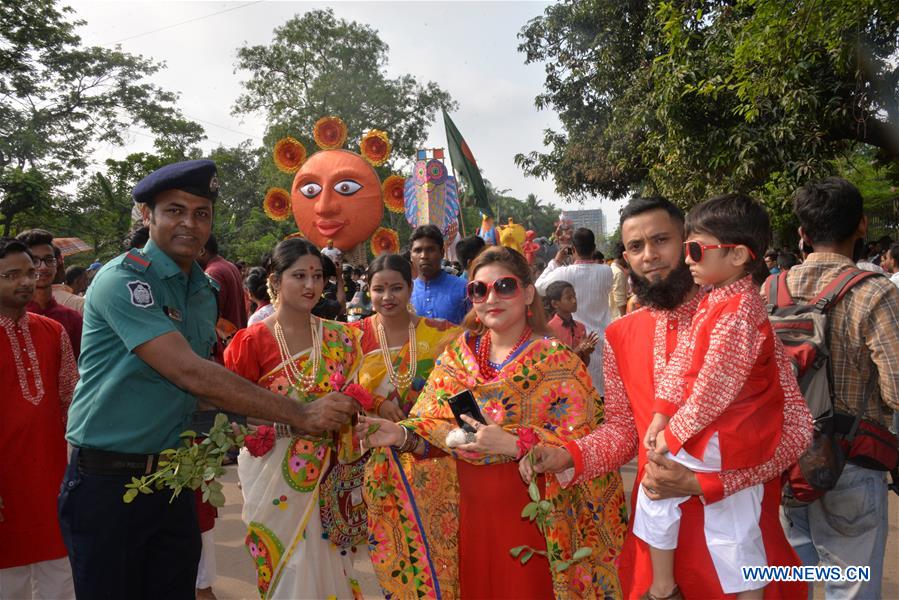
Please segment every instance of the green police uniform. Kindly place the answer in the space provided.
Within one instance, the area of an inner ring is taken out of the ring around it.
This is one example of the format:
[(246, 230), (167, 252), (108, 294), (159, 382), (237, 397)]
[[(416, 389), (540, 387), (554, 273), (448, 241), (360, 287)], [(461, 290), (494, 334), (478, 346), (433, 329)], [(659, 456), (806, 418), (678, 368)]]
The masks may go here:
[(189, 276), (151, 240), (142, 251), (133, 250), (109, 262), (95, 277), (88, 291), (85, 304), (82, 351), (79, 362), (80, 377), (68, 416), (67, 440), (75, 446), (132, 454), (153, 454), (178, 444), (180, 433), (188, 428), (196, 408), (196, 397), (167, 380), (134, 353), (136, 347), (169, 332), (180, 332), (198, 356), (209, 359), (216, 343), (217, 284), (206, 276), (198, 264), (194, 263)]

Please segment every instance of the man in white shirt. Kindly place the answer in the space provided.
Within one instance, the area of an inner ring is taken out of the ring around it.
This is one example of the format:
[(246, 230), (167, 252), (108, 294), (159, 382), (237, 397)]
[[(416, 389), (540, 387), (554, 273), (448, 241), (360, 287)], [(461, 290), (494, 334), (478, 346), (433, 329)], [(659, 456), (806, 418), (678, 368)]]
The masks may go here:
[(886, 274), (890, 276), (891, 281), (899, 288), (899, 243), (894, 243), (883, 254), (881, 260), (880, 265), (884, 270)]
[[(587, 331), (596, 331), (599, 339), (590, 362), (588, 369), (595, 386), (600, 395), (604, 394), (602, 375), (602, 352), (605, 329), (610, 322), (609, 296), (613, 281), (613, 273), (609, 266), (593, 260), (593, 254), (596, 248), (594, 234), (590, 229), (578, 228), (572, 236), (572, 247), (560, 249), (555, 258), (549, 261), (546, 268), (537, 280), (535, 286), (540, 294), (544, 294), (548, 285), (556, 281), (566, 281), (574, 287), (578, 305), (575, 318), (586, 326)], [(573, 250), (574, 264), (565, 265), (572, 257)]]

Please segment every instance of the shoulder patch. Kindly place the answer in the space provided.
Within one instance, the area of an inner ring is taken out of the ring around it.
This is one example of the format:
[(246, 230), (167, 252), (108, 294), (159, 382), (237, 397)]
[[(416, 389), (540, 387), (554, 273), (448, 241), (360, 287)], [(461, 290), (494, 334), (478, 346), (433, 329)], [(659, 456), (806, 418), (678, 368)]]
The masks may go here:
[(130, 293), (130, 300), (133, 305), (138, 307), (145, 308), (152, 306), (154, 303), (151, 287), (148, 283), (136, 280), (135, 281), (131, 281), (126, 284)]
[(221, 285), (213, 278), (209, 275), (207, 273), (206, 277), (210, 286), (213, 290), (214, 292), (218, 293), (221, 289)]
[(122, 265), (134, 271), (141, 273), (146, 272), (152, 262), (142, 253), (136, 250), (130, 250), (122, 260)]

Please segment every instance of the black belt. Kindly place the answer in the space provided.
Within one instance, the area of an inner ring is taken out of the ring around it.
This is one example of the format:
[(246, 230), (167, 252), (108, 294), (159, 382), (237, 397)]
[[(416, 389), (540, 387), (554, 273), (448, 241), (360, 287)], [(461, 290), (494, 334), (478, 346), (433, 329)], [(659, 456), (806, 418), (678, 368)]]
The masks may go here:
[(159, 454), (128, 454), (89, 448), (79, 448), (78, 464), (79, 470), (87, 474), (102, 475), (132, 475), (137, 476), (151, 474), (158, 468)]

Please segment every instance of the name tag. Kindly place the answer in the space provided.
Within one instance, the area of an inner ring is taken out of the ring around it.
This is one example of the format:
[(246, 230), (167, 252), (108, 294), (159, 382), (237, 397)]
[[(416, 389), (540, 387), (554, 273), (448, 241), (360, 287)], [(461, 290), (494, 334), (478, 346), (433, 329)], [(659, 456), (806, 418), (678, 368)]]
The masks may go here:
[(164, 306), (163, 308), (166, 315), (172, 319), (181, 323), (182, 319), (182, 314), (179, 310), (170, 307)]

